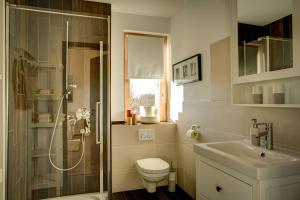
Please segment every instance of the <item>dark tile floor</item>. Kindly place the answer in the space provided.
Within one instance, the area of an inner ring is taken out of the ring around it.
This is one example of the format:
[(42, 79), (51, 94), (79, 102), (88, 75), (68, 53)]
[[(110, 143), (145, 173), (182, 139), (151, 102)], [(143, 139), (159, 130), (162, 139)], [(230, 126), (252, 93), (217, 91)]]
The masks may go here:
[(122, 192), (114, 193), (112, 195), (112, 200), (194, 200), (190, 196), (179, 187), (176, 188), (176, 192), (172, 193), (168, 192), (168, 186), (158, 187), (156, 193), (151, 194), (149, 193), (144, 189), (135, 190)]

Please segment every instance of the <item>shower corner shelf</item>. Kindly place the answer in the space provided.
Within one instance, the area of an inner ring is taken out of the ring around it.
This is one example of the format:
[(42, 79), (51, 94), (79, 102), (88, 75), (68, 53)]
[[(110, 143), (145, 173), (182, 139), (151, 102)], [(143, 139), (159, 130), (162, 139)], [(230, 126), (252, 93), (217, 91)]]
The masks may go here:
[(34, 128), (53, 128), (54, 127), (54, 123), (31, 123), (31, 126), (29, 127)]
[(44, 189), (48, 188), (52, 188), (57, 187), (57, 175), (56, 173), (52, 173), (54, 174), (40, 175), (34, 176), (32, 179), (32, 190)]
[(45, 71), (50, 71), (48, 72), (52, 71), (56, 71), (57, 69), (57, 67), (53, 67), (43, 66), (39, 66), (35, 67), (36, 70)]
[[(48, 150), (33, 150), (31, 155), (33, 159), (34, 158), (48, 157), (48, 152), (49, 154)], [(56, 156), (56, 153), (55, 152), (51, 152), (50, 156), (51, 155), (52, 156)]]
[[(62, 183), (62, 173), (58, 171), (53, 171), (52, 167), (49, 165), (48, 156), (48, 143), (45, 147), (45, 142), (47, 142), (47, 134), (51, 133), (55, 125), (52, 121), (39, 122), (39, 121), (35, 119), (35, 113), (47, 113), (52, 114), (52, 112), (57, 105), (59, 98), (57, 94), (54, 89), (48, 89), (44, 86), (36, 88), (44, 88), (46, 89), (34, 89), (31, 95), (28, 100), (31, 107), (29, 111), (28, 122), (28, 128), (30, 128), (30, 133), (28, 137), (28, 145), (34, 147), (28, 151), (28, 176), (32, 177), (31, 182), (29, 185), (29, 190), (33, 191), (34, 190), (56, 188), (56, 193), (60, 194)], [(51, 151), (50, 156), (54, 159), (56, 163), (61, 163), (62, 159), (60, 155), (60, 148), (58, 144), (56, 150)], [(35, 167), (38, 163), (42, 163), (45, 169), (39, 169)], [(38, 69), (47, 70), (53, 70), (53, 68), (48, 68), (44, 67)], [(56, 138), (59, 144), (60, 139)], [(49, 90), (49, 92), (45, 92), (45, 91)], [(57, 125), (61, 127), (61, 124)], [(39, 92), (41, 90), (44, 92)]]
[(59, 96), (54, 93), (44, 93), (46, 94), (38, 93), (34, 93), (33, 96), (35, 98), (55, 98), (56, 97), (57, 98)]

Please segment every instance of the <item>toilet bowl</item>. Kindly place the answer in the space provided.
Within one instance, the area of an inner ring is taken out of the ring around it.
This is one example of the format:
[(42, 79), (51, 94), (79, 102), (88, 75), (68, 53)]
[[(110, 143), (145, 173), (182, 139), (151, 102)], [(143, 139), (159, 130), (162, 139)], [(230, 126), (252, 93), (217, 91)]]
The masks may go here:
[(143, 184), (145, 188), (149, 193), (153, 193), (156, 191), (156, 187), (158, 183), (168, 177), (170, 165), (165, 161), (159, 158), (147, 158), (145, 159), (141, 159), (136, 161), (136, 166), (137, 170), (143, 181)]

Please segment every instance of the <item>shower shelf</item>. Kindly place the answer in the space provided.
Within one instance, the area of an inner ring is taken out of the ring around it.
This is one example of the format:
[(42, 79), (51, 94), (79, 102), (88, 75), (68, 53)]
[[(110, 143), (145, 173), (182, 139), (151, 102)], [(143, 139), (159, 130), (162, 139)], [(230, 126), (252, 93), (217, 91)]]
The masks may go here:
[(38, 93), (34, 93), (34, 95), (33, 93), (34, 97), (57, 97), (57, 95), (53, 93), (42, 94)]
[[(35, 69), (39, 70), (54, 71), (58, 69), (58, 67), (54, 65), (50, 66), (52, 65), (49, 66), (49, 63), (46, 61), (39, 61), (39, 62), (34, 60), (30, 60), (25, 58), (23, 58), (25, 61)], [(64, 66), (60, 66), (61, 70), (63, 67)]]
[(57, 183), (56, 178), (57, 180), (57, 174), (55, 173), (56, 174), (39, 175), (33, 177), (32, 182), (32, 189), (35, 190), (49, 188), (57, 187)]
[[(33, 150), (32, 153), (32, 158), (49, 157), (48, 156), (48, 150)], [(55, 156), (56, 154), (57, 153), (53, 152), (52, 151), (51, 156)]]
[(53, 128), (54, 127), (54, 123), (32, 123), (30, 127), (33, 128)]
[(37, 70), (46, 71), (56, 71), (57, 69), (57, 67), (51, 67), (43, 66), (39, 66), (34, 68)]
[(48, 100), (53, 101), (57, 101), (59, 100), (59, 96), (55, 94), (33, 94), (33, 97), (28, 100), (37, 101), (35, 100), (40, 101), (50, 101)]

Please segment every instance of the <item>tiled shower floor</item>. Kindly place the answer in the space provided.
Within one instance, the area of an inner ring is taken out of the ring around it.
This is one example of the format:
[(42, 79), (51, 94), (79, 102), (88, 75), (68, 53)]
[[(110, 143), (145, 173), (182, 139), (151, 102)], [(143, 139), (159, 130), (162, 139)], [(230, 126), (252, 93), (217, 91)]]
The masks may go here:
[[(60, 197), (59, 197), (47, 199), (48, 200), (100, 200), (99, 195), (101, 194), (97, 193), (91, 193), (87, 194), (73, 195), (68, 196)], [(104, 199), (106, 199), (105, 197)]]

